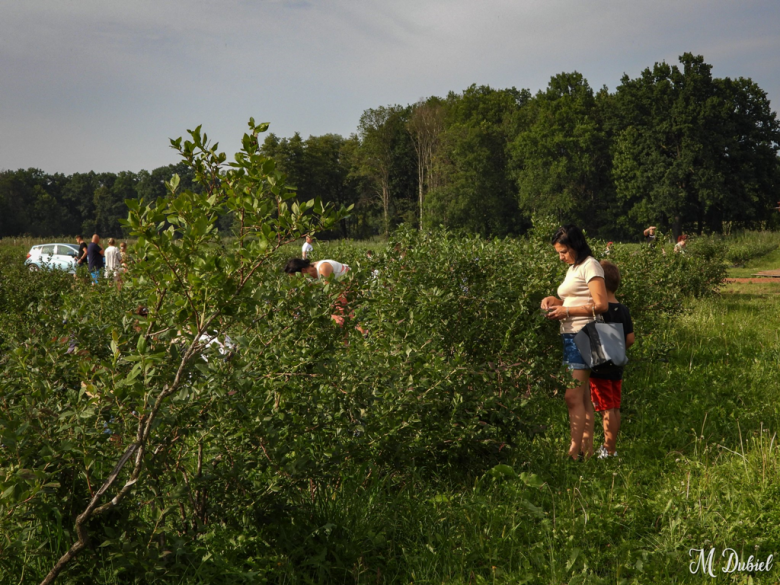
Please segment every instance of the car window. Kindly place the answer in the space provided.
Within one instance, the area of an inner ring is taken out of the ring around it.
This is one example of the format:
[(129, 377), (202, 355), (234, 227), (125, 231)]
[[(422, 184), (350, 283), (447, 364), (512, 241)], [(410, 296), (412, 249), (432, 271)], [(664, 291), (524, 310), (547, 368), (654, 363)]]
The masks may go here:
[(41, 254), (42, 256), (46, 256), (53, 255), (55, 252), (55, 245), (44, 245), (40, 247)]
[(72, 246), (63, 244), (57, 244), (57, 255), (68, 255), (70, 256), (78, 253), (78, 249)]

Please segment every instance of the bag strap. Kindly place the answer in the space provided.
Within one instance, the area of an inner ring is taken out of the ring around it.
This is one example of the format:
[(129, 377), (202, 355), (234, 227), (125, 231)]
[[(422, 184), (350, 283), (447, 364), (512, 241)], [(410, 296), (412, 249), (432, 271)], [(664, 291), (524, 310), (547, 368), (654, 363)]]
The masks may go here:
[(603, 317), (601, 314), (597, 315), (595, 313), (595, 301), (594, 303), (591, 307), (594, 320), (594, 321), (603, 323), (604, 322)]

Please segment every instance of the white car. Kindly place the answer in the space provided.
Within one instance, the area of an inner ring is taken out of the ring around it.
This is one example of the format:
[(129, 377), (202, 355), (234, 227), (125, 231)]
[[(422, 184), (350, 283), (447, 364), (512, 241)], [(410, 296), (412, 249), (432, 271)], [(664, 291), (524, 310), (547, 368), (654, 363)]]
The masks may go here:
[(36, 271), (44, 268), (64, 270), (70, 273), (75, 273), (77, 267), (76, 258), (78, 257), (79, 249), (77, 244), (57, 243), (33, 246), (28, 253), (24, 264), (32, 271)]

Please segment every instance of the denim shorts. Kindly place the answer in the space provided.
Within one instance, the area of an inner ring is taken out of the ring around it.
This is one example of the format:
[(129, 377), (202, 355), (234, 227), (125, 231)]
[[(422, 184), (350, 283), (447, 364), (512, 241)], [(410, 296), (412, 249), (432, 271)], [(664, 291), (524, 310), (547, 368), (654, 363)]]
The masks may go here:
[(574, 341), (575, 333), (565, 333), (561, 335), (563, 346), (563, 364), (572, 370), (588, 370), (590, 369), (582, 357)]

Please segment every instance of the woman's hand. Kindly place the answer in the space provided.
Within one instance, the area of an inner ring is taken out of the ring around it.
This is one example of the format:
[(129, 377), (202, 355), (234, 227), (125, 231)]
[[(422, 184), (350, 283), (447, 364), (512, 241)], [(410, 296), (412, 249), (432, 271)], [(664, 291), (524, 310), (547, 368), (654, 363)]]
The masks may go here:
[(541, 302), (541, 309), (546, 310), (553, 307), (562, 305), (562, 301), (554, 296), (549, 296), (544, 298)]
[(548, 307), (546, 317), (551, 320), (565, 320), (568, 316), (566, 308), (560, 305), (552, 307)]

